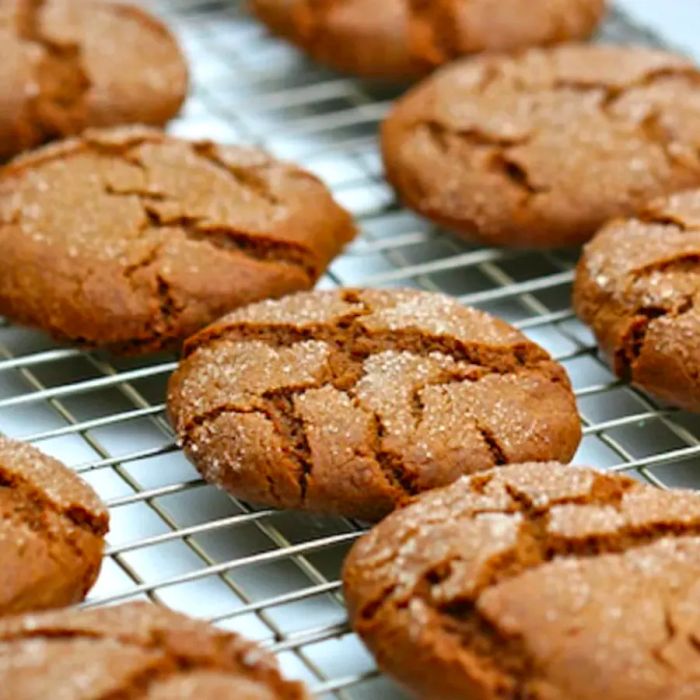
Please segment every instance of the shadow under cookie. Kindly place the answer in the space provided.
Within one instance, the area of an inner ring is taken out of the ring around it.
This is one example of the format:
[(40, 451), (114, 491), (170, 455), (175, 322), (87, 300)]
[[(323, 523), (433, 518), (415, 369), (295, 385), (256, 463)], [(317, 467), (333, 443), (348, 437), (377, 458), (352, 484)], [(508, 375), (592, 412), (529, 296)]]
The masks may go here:
[(183, 362), (169, 382), (168, 413), (185, 452), (206, 479), (247, 500), (283, 508), (298, 508), (376, 521), (417, 493), (447, 484), (464, 474), (517, 460), (570, 460), (579, 444), (581, 430), (573, 394), (565, 371), (542, 349), (507, 324), (442, 295), (406, 290), (344, 290), (295, 294), (278, 301), (255, 304), (221, 319), (188, 341)]

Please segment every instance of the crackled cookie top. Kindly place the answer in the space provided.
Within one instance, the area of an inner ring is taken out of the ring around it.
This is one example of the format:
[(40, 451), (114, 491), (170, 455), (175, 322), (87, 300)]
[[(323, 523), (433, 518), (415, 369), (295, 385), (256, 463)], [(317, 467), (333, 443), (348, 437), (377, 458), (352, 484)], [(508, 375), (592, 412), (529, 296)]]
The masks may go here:
[(108, 528), (108, 514), (95, 492), (72, 471), (59, 462), (27, 444), (0, 437), (0, 615), (67, 605), (81, 601), (94, 582), (100, 569), (104, 537)]
[(348, 214), (335, 203), (326, 189), (315, 177), (291, 165), (278, 162), (256, 149), (183, 141), (143, 127), (88, 131), (80, 138), (51, 145), (16, 160), (0, 171), (0, 314), (40, 327), (60, 338), (125, 352), (141, 352), (170, 346), (229, 310), (250, 302), (311, 287), (329, 261), (355, 233)]
[(486, 56), (455, 63), (435, 74), (400, 100), (383, 125), (383, 151), (388, 177), (409, 206), (451, 229), (490, 244), (549, 247), (583, 243), (611, 216), (635, 214), (650, 198), (700, 183), (700, 74), (685, 58), (643, 48), (584, 45), (566, 45), (548, 50), (534, 49), (514, 57)]
[(168, 411), (183, 447), (204, 477), (243, 498), (280, 507), (302, 508), (370, 519), (379, 518), (413, 494), (449, 483), (462, 474), (521, 460), (571, 459), (580, 439), (579, 421), (567, 374), (545, 351), (507, 324), (442, 295), (406, 290), (344, 290), (300, 294), (243, 308), (207, 328), (187, 343), (186, 357), (169, 383)]
[(205, 698), (220, 700), (306, 700), (308, 696), (301, 684), (287, 681), (282, 678), (272, 657), (247, 640), (155, 605), (144, 603), (133, 603), (113, 607), (80, 611), (68, 610), (0, 619), (0, 683), (5, 697), (17, 700), (57, 697), (55, 689), (60, 688), (60, 697), (75, 700), (93, 700), (97, 698), (126, 697), (136, 700), (201, 700)]
[(489, 50), (512, 50), (533, 45), (545, 45), (588, 36), (600, 21), (605, 5), (603, 0), (381, 0), (252, 0), (252, 9), (273, 31), (293, 41), (316, 59), (341, 70), (368, 76), (399, 79), (416, 77), (443, 63), (462, 55)]
[(670, 402), (694, 411), (700, 411), (700, 191), (691, 189), (653, 202), (635, 219), (614, 221), (600, 231), (586, 247), (578, 267), (574, 291), (575, 308), (583, 320), (591, 325), (603, 349), (610, 357), (618, 374)]
[(700, 494), (689, 492), (664, 492), (624, 477), (554, 464), (512, 465), (459, 480), (450, 486), (421, 496), (415, 503), (391, 515), (357, 543), (345, 563), (344, 586), (353, 625), (384, 668), (421, 698), (507, 700), (633, 700), (688, 699), (700, 696)]
[(49, 139), (77, 133), (89, 126), (110, 126), (123, 123), (163, 124), (178, 111), (187, 91), (187, 71), (184, 59), (172, 35), (158, 20), (137, 7), (104, 0), (0, 0), (0, 45), (2, 49), (0, 74), (0, 159), (33, 147)]

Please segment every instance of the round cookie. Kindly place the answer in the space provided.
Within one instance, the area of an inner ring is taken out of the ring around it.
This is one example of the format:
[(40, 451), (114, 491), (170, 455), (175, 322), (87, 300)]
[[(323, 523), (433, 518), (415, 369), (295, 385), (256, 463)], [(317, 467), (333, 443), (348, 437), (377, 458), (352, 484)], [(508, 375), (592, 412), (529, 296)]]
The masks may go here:
[(408, 79), (415, 78), (459, 56), (483, 51), (512, 50), (534, 45), (543, 45), (587, 37), (598, 25), (605, 10), (605, 0), (449, 0), (335, 0), (328, 2), (313, 0), (251, 0), (251, 9), (271, 30), (294, 43), (319, 61), (340, 70), (365, 76), (392, 79)]
[(295, 166), (279, 162), (255, 149), (181, 140), (141, 127), (88, 131), (80, 137), (44, 147), (7, 165), (0, 173), (0, 314), (43, 329), (57, 337), (88, 346), (105, 346), (116, 352), (137, 353), (168, 348), (224, 313), (252, 301), (310, 288), (330, 261), (356, 232), (348, 214), (338, 206), (318, 179)]
[(244, 308), (218, 321), (187, 342), (184, 360), (169, 382), (168, 413), (184, 451), (207, 480), (244, 499), (281, 508), (298, 508), (375, 521), (417, 493), (449, 483), (464, 474), (516, 461), (570, 460), (582, 436), (575, 402), (566, 372), (547, 353), (508, 324), (442, 295), (415, 291), (366, 289), (304, 293)]
[(692, 411), (700, 411), (700, 190), (690, 190), (653, 202), (634, 219), (613, 221), (601, 230), (585, 248), (577, 269), (574, 290), (574, 306), (579, 316), (592, 327), (603, 351), (609, 356), (617, 374), (669, 402)]
[(353, 626), (377, 658), (379, 665), (419, 697), (434, 700), (496, 700), (522, 698), (530, 700), (679, 700), (700, 697), (700, 669), (697, 638), (700, 615), (700, 493), (665, 492), (627, 478), (553, 463), (513, 465), (462, 479), (448, 487), (423, 495), (411, 505), (391, 515), (355, 544), (344, 566), (344, 588)]
[(126, 697), (136, 700), (199, 700), (206, 698), (221, 700), (309, 700), (302, 684), (283, 680), (273, 658), (248, 640), (156, 605), (145, 603), (131, 603), (118, 606), (80, 611), (68, 610), (0, 619), (0, 684), (6, 697), (15, 700), (33, 700), (44, 697), (55, 697), (56, 688), (61, 688), (61, 697), (73, 700)]
[(700, 184), (700, 73), (684, 58), (645, 48), (569, 44), (550, 49), (533, 49), (515, 56), (491, 55), (456, 62), (430, 77), (398, 101), (382, 127), (382, 148), (387, 177), (408, 206), (445, 227), (487, 244), (546, 248), (579, 244), (588, 240), (609, 217), (637, 213), (650, 198)]
[(0, 70), (0, 160), (54, 138), (78, 133), (90, 126), (102, 127), (125, 123), (164, 124), (179, 111), (187, 90), (187, 68), (177, 43), (165, 26), (138, 7), (105, 0), (2, 0), (0, 7), (0, 45), (4, 48)]
[(81, 601), (96, 580), (101, 566), (104, 538), (108, 528), (107, 510), (92, 489), (70, 469), (30, 445), (0, 437), (0, 615), (64, 606)]

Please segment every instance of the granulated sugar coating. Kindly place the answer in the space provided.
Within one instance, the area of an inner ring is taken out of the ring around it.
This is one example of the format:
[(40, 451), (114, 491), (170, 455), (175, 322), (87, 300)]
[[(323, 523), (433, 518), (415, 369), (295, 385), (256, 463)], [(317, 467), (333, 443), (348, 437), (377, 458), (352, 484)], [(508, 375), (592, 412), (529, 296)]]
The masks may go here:
[(354, 545), (344, 567), (344, 588), (353, 626), (377, 658), (379, 666), (424, 700), (667, 700), (691, 700), (700, 696), (700, 493), (663, 491), (627, 478), (559, 464), (528, 464), (509, 466), (463, 478), (448, 487), (423, 494), (413, 504), (390, 515)]
[(125, 128), (86, 131), (81, 137), (48, 146), (13, 161), (0, 176), (0, 314), (41, 328), (60, 338), (88, 346), (105, 346), (113, 351), (135, 354), (169, 348), (228, 311), (251, 302), (312, 287), (328, 263), (356, 233), (350, 218), (316, 177), (292, 165), (276, 161), (258, 149), (180, 140), (153, 129)]
[(684, 58), (644, 48), (591, 45), (566, 45), (550, 49), (534, 49), (515, 56), (485, 56), (450, 64), (400, 99), (384, 124), (382, 142), (387, 175), (407, 205), (460, 234), (496, 245), (546, 247), (580, 244), (590, 238), (605, 221), (614, 216), (636, 214), (650, 198), (700, 184), (700, 73)]
[(636, 219), (614, 221), (603, 229), (586, 247), (578, 266), (574, 290), (574, 305), (579, 316), (592, 327), (601, 346), (619, 375), (667, 401), (692, 411), (700, 412), (700, 189), (682, 192), (654, 202), (644, 209)]
[(297, 294), (277, 301), (259, 303), (232, 313), (198, 334), (186, 344), (186, 356), (169, 383), (168, 412), (184, 450), (206, 479), (245, 499), (282, 508), (298, 508), (376, 520), (417, 493), (450, 483), (461, 475), (516, 461), (570, 460), (582, 435), (574, 399), (566, 373), (545, 351), (505, 323), (442, 295), (413, 291), (383, 290), (343, 290)]
[(3, 0), (0, 4), (0, 45), (2, 52), (0, 69), (0, 160), (36, 146), (47, 140), (78, 133), (88, 127), (101, 127), (133, 123), (163, 125), (178, 112), (187, 92), (187, 69), (184, 58), (173, 36), (162, 23), (137, 6), (119, 2), (83, 0)]
[(68, 605), (81, 601), (96, 579), (101, 565), (104, 537), (108, 528), (107, 510), (93, 490), (74, 473), (62, 464), (29, 445), (0, 437), (0, 615)]
[(120, 606), (82, 611), (70, 610), (0, 619), (0, 696), (14, 700), (36, 700), (40, 698), (69, 698), (73, 700), (94, 700), (98, 698), (127, 698), (138, 700), (306, 700), (308, 696), (301, 684), (287, 681), (282, 678), (272, 657), (252, 643), (240, 637), (151, 604), (132, 603)]

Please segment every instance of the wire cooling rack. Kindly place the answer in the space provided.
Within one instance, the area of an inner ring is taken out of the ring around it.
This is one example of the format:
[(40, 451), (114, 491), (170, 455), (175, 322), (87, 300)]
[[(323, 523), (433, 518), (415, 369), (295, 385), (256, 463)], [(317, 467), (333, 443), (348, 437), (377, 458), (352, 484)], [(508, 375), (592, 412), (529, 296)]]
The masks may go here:
[[(164, 415), (163, 401), (166, 379), (176, 363), (170, 355), (127, 361), (55, 346), (40, 333), (5, 324), (0, 327), (0, 432), (27, 439), (71, 465), (93, 485), (110, 506), (112, 526), (102, 574), (86, 605), (101, 605), (145, 597), (259, 640), (278, 654), (285, 672), (308, 682), (320, 698), (396, 700), (405, 696), (375, 671), (372, 660), (348, 629), (338, 579), (342, 558), (361, 530), (354, 521), (256, 509), (205, 485), (176, 448)], [(181, 118), (172, 125), (174, 133), (229, 142), (256, 142), (319, 173), (362, 224), (363, 235), (332, 267), (321, 286), (354, 285), (407, 286), (446, 292), (514, 323), (564, 363), (575, 385), (586, 434), (576, 461), (633, 474), (660, 487), (700, 487), (700, 419), (665, 407), (616, 380), (596, 353), (591, 335), (573, 316), (569, 304), (574, 252), (534, 253), (480, 248), (458, 241), (399, 207), (383, 180), (375, 142), (376, 127), (396, 92), (334, 74), (311, 64), (285, 44), (268, 37), (235, 0), (153, 0), (148, 4), (174, 27), (190, 57), (194, 88)], [(614, 13), (603, 32), (611, 40), (655, 43), (655, 39)]]

